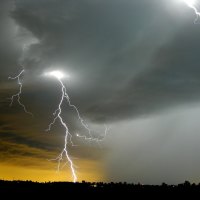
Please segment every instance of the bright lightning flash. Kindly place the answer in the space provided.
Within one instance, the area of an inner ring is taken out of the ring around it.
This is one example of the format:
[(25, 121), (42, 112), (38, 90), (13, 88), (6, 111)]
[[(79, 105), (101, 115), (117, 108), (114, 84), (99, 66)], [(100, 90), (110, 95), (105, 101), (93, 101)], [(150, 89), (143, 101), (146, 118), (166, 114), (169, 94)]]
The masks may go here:
[[(44, 74), (47, 76), (53, 76), (59, 80), (67, 76), (65, 74), (60, 71), (52, 71)], [(68, 78), (70, 76), (68, 75), (67, 75)]]
[(20, 106), (23, 108), (24, 112), (33, 116), (33, 114), (31, 112), (27, 111), (26, 107), (25, 106), (21, 101), (21, 96), (20, 96), (22, 93), (22, 89), (23, 85), (21, 80), (21, 76), (24, 74), (25, 70), (23, 69), (17, 76), (13, 77), (8, 77), (8, 79), (13, 80), (17, 80), (18, 86), (19, 84), (19, 89), (18, 93), (17, 93), (13, 95), (12, 94), (10, 106), (12, 106), (15, 98), (17, 98), (17, 100)]
[(196, 0), (181, 0), (185, 3), (186, 3), (187, 6), (194, 10), (194, 11), (196, 15), (196, 19), (194, 21), (195, 25), (197, 23), (199, 16), (200, 18), (200, 13), (197, 8), (196, 5)]
[[(53, 112), (54, 117), (53, 121), (50, 123), (48, 128), (47, 131), (50, 131), (52, 126), (54, 125), (57, 120), (60, 122), (65, 130), (64, 148), (56, 159), (53, 159), (58, 161), (58, 165), (57, 170), (59, 171), (61, 167), (61, 163), (63, 160), (67, 160), (66, 161), (64, 165), (65, 166), (67, 162), (70, 164), (71, 174), (72, 172), (73, 181), (76, 182), (77, 180), (77, 176), (75, 171), (75, 167), (72, 160), (69, 155), (68, 152), (68, 147), (69, 141), (73, 147), (72, 136), (67, 125), (63, 120), (62, 116), (62, 105), (65, 99), (66, 100), (67, 100), (68, 105), (73, 108), (76, 112), (79, 120), (84, 128), (88, 131), (89, 137), (78, 135), (80, 134), (75, 135), (78, 137), (83, 138), (86, 140), (94, 141), (98, 142), (103, 140), (102, 139), (94, 138), (93, 138), (91, 134), (91, 130), (81, 117), (78, 109), (75, 105), (71, 104), (71, 102), (68, 94), (67, 93), (66, 88), (62, 81), (62, 79), (65, 77), (69, 77), (70, 76), (63, 73), (60, 71), (52, 71), (44, 74), (46, 75), (44, 76), (51, 76), (56, 78), (59, 82), (61, 86), (61, 90), (62, 94), (60, 101), (57, 108), (54, 113)], [(108, 129), (106, 126), (105, 132), (105, 136), (106, 136)]]

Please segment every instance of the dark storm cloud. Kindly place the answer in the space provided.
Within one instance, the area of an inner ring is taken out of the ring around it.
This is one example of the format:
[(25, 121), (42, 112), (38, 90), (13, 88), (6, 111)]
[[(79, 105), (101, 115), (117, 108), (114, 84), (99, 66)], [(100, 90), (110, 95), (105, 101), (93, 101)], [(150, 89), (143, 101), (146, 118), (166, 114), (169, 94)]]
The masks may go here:
[[(199, 27), (181, 19), (176, 19), (177, 16), (172, 14), (171, 7), (164, 0), (160, 1), (156, 0), (150, 1), (143, 0), (137, 1), (123, 0), (95, 0), (76, 1), (72, 0), (41, 0), (18, 0), (14, 1), (2, 1), (1, 34), (0, 42), (5, 45), (1, 45), (1, 66), (3, 70), (1, 81), (5, 80), (8, 74), (15, 75), (20, 68), (19, 63), (20, 59), (26, 69), (22, 99), (28, 110), (33, 111), (36, 117), (43, 120), (36, 125), (44, 130), (51, 119), (51, 114), (59, 101), (60, 93), (56, 80), (45, 79), (40, 76), (47, 69), (56, 67), (72, 74), (68, 90), (74, 104), (79, 107), (83, 116), (91, 121), (102, 122), (116, 121), (126, 119), (161, 110), (180, 103), (199, 100), (198, 89), (199, 91), (198, 48), (199, 43), (198, 36), (200, 32)], [(1, 113), (15, 113), (23, 110), (18, 107), (8, 109), (9, 102), (6, 98), (17, 91), (17, 87), (12, 90), (6, 89), (12, 86), (7, 85), (1, 93)], [(79, 126), (75, 121), (76, 117), (68, 110), (69, 124)], [(27, 43), (31, 45), (22, 52), (22, 46)], [(15, 83), (15, 81), (10, 81), (10, 85)]]
[(10, 16), (10, 11), (12, 10), (13, 6), (13, 5), (12, 1), (1, 0), (0, 5), (0, 27), (1, 25), (0, 32), (0, 65), (1, 69), (0, 78), (0, 83), (7, 81), (7, 78), (10, 71), (14, 70), (15, 72), (18, 59), (19, 58), (21, 53), (21, 49), (19, 44), (16, 38), (16, 29), (17, 27), (14, 22)]
[[(173, 37), (179, 37), (183, 30), (188, 30), (188, 26), (179, 30), (182, 24), (177, 25), (174, 21), (174, 17), (169, 11), (170, 6), (164, 1), (131, 1), (127, 0), (97, 1), (90, 0), (82, 1), (63, 1), (45, 0), (41, 1), (21, 0), (15, 1), (15, 9), (11, 14), (16, 23), (20, 26), (28, 30), (34, 37), (38, 39), (38, 43), (30, 45), (29, 49), (24, 60), (25, 69), (31, 70), (31, 75), (35, 74), (39, 75), (45, 70), (57, 66), (73, 74), (77, 82), (70, 90), (73, 100), (90, 120), (101, 121), (119, 120), (143, 114), (169, 106), (168, 100), (175, 104), (176, 102), (185, 101), (188, 95), (187, 92), (191, 86), (186, 84), (181, 89), (171, 84), (165, 85), (173, 79), (170, 75), (172, 67), (176, 74), (183, 64), (185, 70), (189, 69), (188, 65), (182, 58), (182, 53), (175, 57), (173, 48), (182, 46), (182, 51), (188, 51), (188, 47), (177, 42), (173, 45)], [(196, 42), (196, 38), (191, 35), (190, 39), (183, 36), (187, 43)], [(172, 65), (169, 66), (167, 57), (171, 59)], [(179, 97), (174, 97), (176, 92), (180, 93)], [(159, 61), (161, 55), (165, 60)], [(179, 64), (174, 61), (179, 59)], [(198, 53), (194, 51), (196, 58)], [(193, 93), (189, 92), (196, 95), (196, 89)], [(160, 71), (158, 75), (156, 68)], [(168, 99), (164, 98), (166, 95)]]
[[(95, 111), (102, 111), (102, 117), (104, 112), (111, 116), (120, 117), (120, 115), (124, 115), (124, 117), (128, 117), (146, 114), (183, 103), (191, 102), (200, 100), (200, 79), (199, 54), (198, 50), (200, 43), (198, 39), (200, 34), (199, 26), (194, 28), (192, 24), (182, 27), (180, 30), (168, 43), (158, 48), (155, 52), (151, 62), (149, 63), (148, 68), (137, 76), (129, 80), (127, 84), (123, 86), (113, 98), (116, 101), (101, 105), (101, 110)], [(92, 108), (97, 109), (98, 107), (95, 103)], [(193, 28), (193, 32), (189, 31)]]
[(37, 141), (39, 140), (35, 141), (29, 137), (25, 137), (24, 134), (18, 133), (16, 135), (16, 130), (12, 130), (14, 131), (12, 133), (9, 129), (9, 127), (4, 127), (2, 131), (0, 132), (0, 136), (3, 141), (6, 141), (14, 143), (22, 144), (26, 144), (30, 147), (32, 147), (40, 149), (52, 150), (56, 148), (54, 147), (55, 148), (49, 146), (43, 142), (41, 141), (42, 142)]

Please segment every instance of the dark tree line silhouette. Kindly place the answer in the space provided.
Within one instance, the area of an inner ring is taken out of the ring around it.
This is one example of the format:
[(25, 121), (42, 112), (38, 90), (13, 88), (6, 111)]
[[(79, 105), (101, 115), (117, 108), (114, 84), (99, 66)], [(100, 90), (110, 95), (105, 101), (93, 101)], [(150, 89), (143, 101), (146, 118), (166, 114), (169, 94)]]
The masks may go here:
[(119, 182), (119, 183), (87, 182), (84, 181), (75, 183), (69, 182), (47, 182), (43, 183), (28, 181), (20, 181), (16, 180), (12, 181), (0, 180), (0, 194), (8, 196), (13, 195), (13, 196), (18, 195), (26, 195), (28, 194), (32, 196), (36, 195), (42, 195), (46, 197), (51, 197), (57, 195), (75, 196), (79, 196), (83, 194), (90, 195), (111, 194), (116, 195), (121, 194), (126, 195), (131, 194), (137, 196), (152, 194), (163, 195), (163, 194), (168, 195), (173, 195), (179, 194), (177, 195), (196, 194), (200, 194), (200, 184), (192, 184), (188, 181), (185, 181), (184, 183), (176, 185), (170, 185), (163, 183), (160, 185), (144, 185), (139, 183), (137, 184), (129, 184), (125, 182), (123, 183)]

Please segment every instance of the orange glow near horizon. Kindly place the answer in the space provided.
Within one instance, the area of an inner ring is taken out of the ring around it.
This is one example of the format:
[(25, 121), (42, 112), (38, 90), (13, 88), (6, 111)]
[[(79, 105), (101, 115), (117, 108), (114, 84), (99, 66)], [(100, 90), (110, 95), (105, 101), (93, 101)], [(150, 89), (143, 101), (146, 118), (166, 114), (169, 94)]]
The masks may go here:
[[(64, 181), (69, 182), (73, 181), (71, 176), (71, 172), (67, 169), (66, 168), (59, 172), (56, 172), (55, 168), (49, 169), (34, 168), (21, 166), (9, 165), (4, 164), (0, 164), (0, 173), (1, 171), (0, 178), (2, 180), (27, 180), (41, 182), (51, 182)], [(82, 168), (83, 169), (78, 169), (77, 172), (78, 178), (78, 182), (80, 182), (83, 180), (93, 182), (104, 181), (105, 179), (106, 178), (101, 175), (105, 173), (103, 173), (101, 168), (93, 161), (87, 161), (82, 163), (84, 164)]]

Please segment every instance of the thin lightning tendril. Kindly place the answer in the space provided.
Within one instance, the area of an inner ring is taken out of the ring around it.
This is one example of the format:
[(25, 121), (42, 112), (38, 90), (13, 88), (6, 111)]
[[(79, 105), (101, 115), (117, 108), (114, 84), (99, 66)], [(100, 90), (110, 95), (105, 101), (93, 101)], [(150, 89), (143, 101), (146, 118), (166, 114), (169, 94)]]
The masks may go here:
[(105, 139), (110, 128), (105, 125), (103, 126), (105, 126), (105, 130), (103, 136), (102, 134), (101, 138), (97, 137), (99, 138), (95, 137), (97, 138), (90, 136), (92, 137), (88, 137), (84, 135), (81, 135), (77, 133), (76, 136), (80, 138), (82, 138), (87, 141), (93, 141), (98, 143), (103, 141)]
[(12, 106), (15, 98), (17, 98), (17, 101), (22, 108), (23, 108), (24, 112), (33, 116), (33, 114), (27, 110), (25, 106), (21, 101), (21, 97), (23, 85), (21, 80), (21, 76), (23, 75), (25, 70), (23, 69), (17, 76), (13, 77), (8, 77), (9, 80), (17, 80), (18, 86), (19, 84), (19, 89), (18, 93), (15, 94), (10, 98), (11, 100), (10, 106)]
[[(62, 115), (61, 117), (62, 111), (62, 107), (61, 109), (64, 100), (66, 99), (69, 106), (73, 108), (76, 112), (79, 120), (84, 128), (88, 131), (89, 137), (85, 136), (82, 136), (78, 134), (75, 136), (86, 139), (87, 140), (98, 142), (102, 141), (104, 137), (100, 138), (102, 139), (97, 138), (93, 138), (91, 132), (92, 131), (89, 127), (84, 121), (81, 117), (78, 109), (75, 105), (71, 104), (71, 102), (68, 94), (67, 93), (66, 88), (62, 81), (60, 77), (55, 76), (59, 82), (61, 86), (62, 95), (61, 98), (60, 103), (59, 101), (58, 107), (53, 114), (54, 118), (52, 122), (49, 125), (47, 130), (45, 131), (50, 131), (52, 127), (55, 123), (58, 119), (59, 120), (65, 130), (64, 148), (58, 156), (57, 158), (51, 160), (58, 160), (57, 171), (60, 171), (61, 166), (61, 162), (66, 159), (66, 161), (62, 168), (67, 164), (67, 161), (69, 163), (72, 174), (73, 182), (75, 182), (77, 181), (77, 177), (75, 169), (75, 166), (71, 158), (68, 153), (68, 142), (70, 142), (73, 147), (74, 145), (72, 141), (72, 136), (67, 125), (63, 120)], [(105, 129), (105, 137), (107, 134), (108, 129), (106, 126)]]
[(195, 5), (195, 1), (183, 0), (186, 4), (187, 6), (194, 10), (194, 11), (196, 15), (196, 19), (194, 21), (195, 24), (199, 23), (197, 22), (200, 17), (200, 13), (196, 7)]

